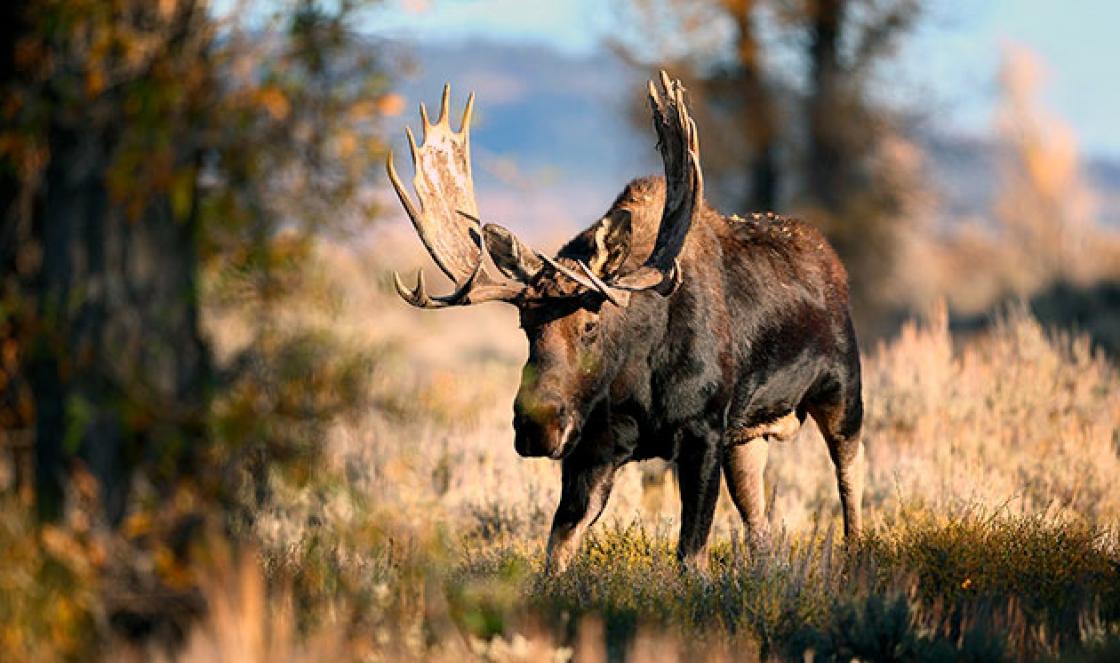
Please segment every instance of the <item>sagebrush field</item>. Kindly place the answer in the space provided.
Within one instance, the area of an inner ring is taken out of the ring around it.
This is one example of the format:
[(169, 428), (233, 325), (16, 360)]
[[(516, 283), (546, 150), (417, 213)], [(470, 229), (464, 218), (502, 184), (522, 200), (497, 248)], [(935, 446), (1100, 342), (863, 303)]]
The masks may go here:
[[(318, 257), (325, 306), (292, 306), (301, 324), (328, 326), (347, 343), (371, 353), (374, 391), (369, 409), (331, 429), (324, 467), (299, 488), (273, 476), (281, 504), (251, 525), (261, 546), (238, 565), (226, 561), (216, 570), (225, 580), (207, 585), (224, 607), (190, 635), (185, 658), (219, 656), (232, 646), (261, 661), (297, 653), (316, 660), (328, 644), (345, 657), (380, 660), (600, 660), (803, 660), (965, 660), (988, 661), (1064, 657), (1103, 661), (1117, 655), (1120, 623), (1120, 384), (1115, 366), (1080, 337), (1047, 332), (1022, 309), (1010, 308), (985, 334), (953, 338), (944, 306), (905, 326), (897, 337), (864, 350), (869, 533), (858, 551), (842, 550), (833, 472), (822, 441), (810, 423), (794, 441), (772, 450), (767, 476), (772, 522), (782, 535), (772, 559), (752, 560), (740, 544), (741, 523), (725, 494), (721, 497), (708, 575), (681, 575), (672, 553), (678, 502), (672, 472), (662, 463), (624, 468), (608, 508), (573, 569), (555, 578), (542, 575), (543, 546), (558, 487), (558, 466), (550, 461), (520, 459), (513, 450), (510, 408), (525, 348), (512, 311), (498, 305), (431, 315), (396, 303), (378, 257), (329, 247)], [(219, 334), (219, 348), (237, 345), (228, 320)]]
[[(369, 371), (361, 408), (343, 413), (318, 441), (314, 466), (291, 462), (250, 482), (272, 494), (267, 507), (243, 521), (230, 544), (218, 528), (194, 554), (158, 546), (138, 558), (162, 585), (128, 593), (129, 580), (104, 572), (121, 542), (94, 531), (79, 508), (63, 526), (37, 530), (18, 508), (5, 508), (0, 537), (11, 554), (0, 573), (3, 645), (18, 659), (87, 654), (96, 645), (112, 658), (202, 660), (582, 660), (673, 661), (696, 660), (1113, 660), (1120, 652), (1120, 382), (1115, 365), (1079, 337), (1047, 332), (1022, 309), (1009, 308), (986, 333), (954, 339), (944, 306), (904, 326), (899, 336), (864, 350), (869, 532), (855, 551), (842, 548), (832, 466), (813, 424), (772, 451), (767, 476), (772, 523), (780, 534), (772, 558), (752, 559), (741, 543), (741, 521), (725, 494), (721, 496), (707, 574), (681, 573), (673, 553), (678, 500), (671, 468), (658, 462), (625, 467), (606, 511), (572, 568), (555, 578), (542, 574), (543, 546), (559, 483), (556, 463), (518, 458), (513, 449), (510, 407), (525, 349), (512, 311), (497, 305), (430, 315), (399, 304), (388, 284), (384, 255), (326, 245), (318, 250), (303, 294), (284, 304), (280, 323), (307, 334), (329, 333), (358, 360), (307, 364), (307, 371)], [(142, 616), (161, 595), (185, 616), (159, 642), (184, 642), (179, 650), (118, 640), (120, 613)], [(214, 313), (208, 322), (217, 349), (232, 355), (246, 343), (242, 320)], [(125, 525), (124, 541), (140, 541), (160, 525), (138, 514)]]

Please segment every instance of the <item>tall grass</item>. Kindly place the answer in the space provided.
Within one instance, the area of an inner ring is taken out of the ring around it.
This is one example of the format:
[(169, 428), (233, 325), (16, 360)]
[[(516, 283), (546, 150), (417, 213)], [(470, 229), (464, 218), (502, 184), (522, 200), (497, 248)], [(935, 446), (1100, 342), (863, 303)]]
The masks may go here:
[[(218, 529), (207, 547), (184, 555), (185, 580), (210, 608), (170, 649), (164, 641), (123, 644), (105, 622), (97, 567), (82, 566), (95, 547), (78, 526), (43, 534), (4, 508), (0, 538), (5, 550), (31, 549), (0, 566), (0, 611), (5, 649), (18, 659), (82, 657), (91, 650), (111, 657), (254, 661), (289, 660), (580, 661), (789, 660), (1106, 660), (1120, 648), (1120, 388), (1116, 368), (1078, 337), (1049, 333), (1022, 310), (1012, 309), (983, 337), (952, 338), (943, 306), (903, 328), (898, 337), (865, 352), (868, 534), (849, 551), (841, 545), (833, 472), (822, 440), (810, 423), (792, 442), (774, 446), (766, 476), (778, 542), (768, 559), (752, 559), (741, 543), (741, 524), (725, 494), (720, 500), (707, 574), (682, 573), (673, 554), (679, 504), (672, 474), (656, 462), (624, 467), (606, 513), (567, 572), (553, 577), (542, 574), (543, 544), (558, 491), (558, 468), (548, 461), (519, 459), (513, 451), (509, 409), (525, 351), (511, 312), (497, 306), (429, 315), (396, 304), (376, 257), (328, 246), (320, 252), (322, 287), (334, 293), (331, 307), (292, 307), (291, 324), (309, 333), (327, 329), (343, 344), (368, 350), (370, 401), (362, 416), (340, 418), (320, 440), (319, 464), (297, 473), (272, 471), (261, 477), (271, 497), (230, 544)], [(232, 356), (246, 342), (235, 321), (211, 321), (220, 352)]]
[[(455, 657), (534, 660), (571, 653), (617, 660), (688, 660), (696, 651), (741, 660), (801, 657), (812, 650), (818, 659), (974, 660), (1037, 659), (1110, 642), (1118, 627), (1117, 523), (1120, 507), (1120, 387), (1115, 369), (1082, 338), (1047, 332), (1023, 308), (1007, 310), (988, 335), (954, 340), (943, 305), (865, 354), (870, 532), (859, 549), (846, 553), (834, 536), (839, 524), (832, 469), (818, 432), (809, 425), (794, 441), (773, 450), (767, 476), (774, 525), (786, 534), (771, 560), (751, 560), (739, 543), (740, 523), (725, 494), (721, 499), (708, 575), (681, 574), (672, 552), (679, 503), (671, 473), (655, 463), (624, 468), (603, 520), (570, 570), (557, 578), (542, 575), (543, 540), (557, 495), (558, 467), (515, 457), (508, 412), (525, 350), (508, 312), (497, 306), (429, 315), (393, 305), (383, 276), (349, 253), (329, 253), (333, 275), (346, 281), (349, 300), (324, 324), (364, 345), (380, 347), (373, 408), (363, 422), (334, 430), (328, 460), (339, 481), (316, 498), (299, 491), (283, 500), (317, 510), (313, 528), (278, 513), (263, 556), (271, 579), (295, 583), (315, 614), (344, 596), (362, 596), (349, 621), (381, 624), (382, 651), (404, 658)], [(394, 600), (381, 620), (368, 621), (374, 597), (389, 590)], [(381, 544), (358, 535), (377, 522)], [(323, 567), (317, 585), (306, 570)]]

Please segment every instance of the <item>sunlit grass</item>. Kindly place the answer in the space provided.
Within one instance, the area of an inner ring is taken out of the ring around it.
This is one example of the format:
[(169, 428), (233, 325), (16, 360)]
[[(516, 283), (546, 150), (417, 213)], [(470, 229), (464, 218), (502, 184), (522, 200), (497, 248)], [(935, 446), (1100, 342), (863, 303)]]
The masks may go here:
[[(774, 446), (766, 476), (777, 540), (769, 558), (754, 560), (741, 543), (741, 523), (723, 495), (705, 573), (682, 572), (674, 554), (678, 504), (673, 476), (654, 464), (621, 470), (608, 509), (565, 574), (544, 575), (544, 545), (558, 486), (558, 466), (547, 461), (521, 459), (513, 452), (509, 410), (524, 350), (506, 310), (481, 307), (446, 323), (391, 304), (377, 262), (327, 248), (331, 279), (346, 283), (346, 306), (304, 307), (275, 329), (279, 340), (326, 334), (354, 360), (319, 356), (294, 342), (283, 380), (246, 381), (219, 404), (220, 421), (251, 420), (262, 402), (286, 411), (300, 408), (301, 374), (322, 370), (347, 379), (314, 378), (308, 384), (338, 383), (342, 390), (317, 395), (330, 407), (360, 396), (361, 407), (310, 428), (287, 427), (279, 437), (293, 453), (285, 462), (261, 468), (230, 529), (211, 528), (209, 544), (176, 553), (157, 546), (136, 559), (196, 594), (211, 609), (173, 642), (124, 643), (115, 630), (102, 563), (112, 537), (91, 530), (79, 511), (62, 527), (42, 531), (12, 503), (0, 512), (5, 563), (0, 570), (3, 645), (15, 660), (81, 658), (90, 652), (135, 659), (234, 660), (598, 661), (801, 660), (811, 651), (817, 660), (1111, 660), (1120, 637), (1120, 431), (1120, 389), (1115, 368), (1082, 339), (1051, 335), (1022, 311), (1011, 311), (988, 336), (952, 338), (942, 309), (865, 355), (868, 459), (867, 534), (853, 551), (842, 547), (833, 473), (822, 442), (811, 424), (794, 441)], [(225, 322), (213, 329), (219, 352), (233, 357), (247, 338)], [(165, 527), (158, 516), (138, 519), (125, 538)]]
[(288, 588), (307, 634), (335, 623), (388, 659), (527, 660), (571, 654), (619, 659), (644, 653), (646, 660), (688, 660), (697, 650), (738, 660), (799, 659), (810, 649), (818, 659), (1000, 660), (1043, 657), (1107, 642), (1117, 628), (1117, 555), (1114, 530), (1120, 510), (1120, 464), (1113, 439), (1120, 424), (1120, 392), (1114, 367), (1093, 354), (1084, 340), (1049, 336), (1030, 316), (1015, 310), (988, 336), (961, 343), (950, 337), (943, 308), (866, 356), (867, 440), (871, 471), (867, 501), (871, 526), (859, 550), (847, 552), (840, 546), (833, 474), (819, 436), (810, 426), (793, 442), (775, 447), (767, 474), (774, 525), (784, 533), (769, 560), (753, 560), (739, 542), (739, 518), (722, 498), (706, 574), (681, 573), (673, 551), (678, 503), (672, 476), (656, 481), (658, 470), (628, 467), (621, 473), (607, 513), (567, 572), (555, 577), (543, 575), (543, 546), (559, 477), (555, 464), (517, 458), (512, 449), (508, 409), (524, 351), (512, 325), (503, 329), (502, 309), (462, 310), (451, 324), (386, 302), (394, 295), (377, 285), (382, 277), (342, 254), (332, 254), (336, 278), (348, 279), (348, 314), (330, 321), (334, 333), (377, 349), (372, 382), (374, 410), (333, 432), (318, 485), (280, 494), (277, 505), (305, 505), (273, 514), (261, 554), (268, 585)]

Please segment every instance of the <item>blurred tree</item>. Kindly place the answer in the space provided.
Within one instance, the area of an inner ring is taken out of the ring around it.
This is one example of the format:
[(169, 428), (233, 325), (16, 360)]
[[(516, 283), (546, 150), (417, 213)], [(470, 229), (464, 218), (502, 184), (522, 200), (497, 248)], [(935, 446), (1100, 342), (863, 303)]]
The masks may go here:
[(1077, 329), (1111, 355), (1120, 347), (1120, 314), (1117, 305), (1120, 284), (1120, 233), (1101, 220), (1098, 195), (1087, 178), (1075, 135), (1067, 123), (1044, 105), (1041, 94), (1046, 78), (1046, 66), (1038, 56), (1020, 46), (1006, 47), (999, 75), (1000, 93), (994, 119), (994, 141), (989, 145), (999, 180), (986, 215), (958, 220), (947, 231), (918, 237), (903, 260), (910, 267), (901, 284), (917, 308), (945, 298), (960, 329), (971, 331), (992, 324), (991, 310), (1012, 302), (1029, 301), (1032, 312), (1044, 325)]
[(1096, 211), (1092, 188), (1084, 181), (1076, 140), (1069, 126), (1041, 106), (1038, 92), (1044, 73), (1043, 65), (1034, 54), (1022, 48), (1008, 48), (1000, 72), (1002, 95), (997, 117), (997, 132), (1000, 139), (1001, 181), (993, 213), (1002, 233), (1001, 241), (1016, 255), (1011, 256), (1005, 287), (1016, 296), (1030, 295), (1058, 281), (1086, 285), (1105, 272), (1099, 264), (1093, 264), (1094, 252), (1086, 250), (1089, 237), (1099, 242), (1101, 232), (1095, 227)]
[[(222, 17), (201, 0), (23, 0), (5, 5), (0, 112), (0, 189), (3, 193), (0, 335), (3, 363), (0, 429), (9, 445), (22, 427), (33, 441), (36, 503), (43, 517), (59, 516), (70, 467), (79, 460), (100, 483), (102, 507), (110, 521), (119, 521), (137, 478), (158, 498), (185, 481), (211, 481), (231, 445), (245, 445), (260, 429), (236, 430), (224, 424), (211, 399), (236, 390), (268, 349), (287, 347), (270, 323), (271, 303), (291, 285), (314, 234), (369, 218), (373, 200), (359, 185), (383, 150), (375, 131), (387, 80), (351, 24), (360, 3), (305, 0), (238, 5)], [(242, 360), (215, 367), (200, 328), (202, 275), (227, 286), (215, 305), (250, 306), (258, 346), (255, 363)]]
[(900, 117), (873, 94), (873, 74), (883, 65), (920, 14), (918, 0), (624, 0), (620, 24), (631, 27), (616, 36), (617, 49), (636, 61), (666, 63), (689, 82), (702, 134), (719, 137), (704, 142), (705, 171), (715, 202), (733, 209), (771, 209), (782, 206), (804, 215), (825, 230), (849, 267), (858, 316), (866, 328), (886, 304), (878, 286), (892, 271), (893, 224), (904, 214), (905, 199), (916, 184), (900, 177), (883, 153)]
[(724, 0), (722, 9), (732, 18), (735, 31), (735, 53), (731, 62), (709, 74), (705, 86), (713, 98), (738, 110), (740, 131), (745, 141), (747, 193), (741, 204), (751, 209), (771, 210), (778, 206), (781, 179), (778, 164), (778, 124), (775, 116), (776, 102), (763, 65), (761, 42), (754, 13), (758, 0)]

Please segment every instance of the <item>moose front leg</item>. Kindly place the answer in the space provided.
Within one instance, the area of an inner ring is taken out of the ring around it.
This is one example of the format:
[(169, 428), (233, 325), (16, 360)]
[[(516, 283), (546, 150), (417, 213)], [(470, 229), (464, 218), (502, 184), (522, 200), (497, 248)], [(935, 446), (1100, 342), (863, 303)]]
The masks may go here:
[(720, 486), (720, 437), (717, 432), (706, 430), (685, 433), (681, 442), (677, 460), (678, 468), (678, 480), (681, 503), (681, 524), (677, 552), (678, 558), (685, 568), (703, 570), (707, 568), (707, 543), (713, 519)]
[(560, 501), (554, 517), (548, 542), (546, 572), (559, 573), (565, 570), (579, 547), (584, 532), (598, 519), (606, 505), (612, 487), (615, 465), (608, 459), (570, 457), (564, 460), (562, 471), (562, 488)]

